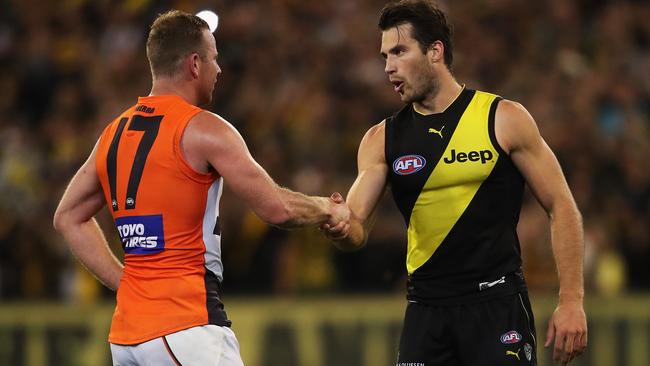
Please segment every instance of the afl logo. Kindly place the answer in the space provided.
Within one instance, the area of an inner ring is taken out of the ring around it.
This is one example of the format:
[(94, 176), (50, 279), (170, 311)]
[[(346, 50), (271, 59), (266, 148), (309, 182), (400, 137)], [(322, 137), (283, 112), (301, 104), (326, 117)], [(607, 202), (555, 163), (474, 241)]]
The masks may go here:
[(393, 169), (396, 174), (401, 175), (408, 175), (416, 172), (422, 169), (426, 165), (426, 161), (423, 156), (415, 155), (406, 155), (396, 159), (393, 164)]
[(517, 343), (522, 340), (522, 336), (516, 331), (512, 330), (504, 334), (500, 337), (501, 343), (506, 344), (512, 344)]

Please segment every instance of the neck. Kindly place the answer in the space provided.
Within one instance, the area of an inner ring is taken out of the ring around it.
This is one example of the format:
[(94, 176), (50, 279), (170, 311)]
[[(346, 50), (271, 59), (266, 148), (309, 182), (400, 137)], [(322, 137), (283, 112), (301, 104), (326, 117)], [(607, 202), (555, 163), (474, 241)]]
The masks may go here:
[(198, 105), (198, 97), (193, 88), (189, 85), (172, 77), (164, 77), (160, 78), (154, 78), (150, 96), (173, 95), (179, 96), (189, 103), (194, 105)]
[(413, 103), (413, 107), (418, 113), (426, 115), (444, 112), (456, 99), (459, 95), (463, 88), (453, 77), (450, 72), (441, 72), (439, 75), (439, 86), (437, 90), (435, 90), (422, 101)]

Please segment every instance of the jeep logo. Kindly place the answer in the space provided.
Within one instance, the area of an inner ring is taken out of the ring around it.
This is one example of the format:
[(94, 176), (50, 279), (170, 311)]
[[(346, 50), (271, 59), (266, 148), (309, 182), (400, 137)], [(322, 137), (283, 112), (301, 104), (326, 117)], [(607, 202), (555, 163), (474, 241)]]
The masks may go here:
[(453, 163), (457, 161), (461, 163), (468, 161), (472, 162), (476, 162), (480, 160), (482, 164), (492, 160), (493, 156), (492, 152), (489, 150), (474, 151), (464, 152), (459, 152), (457, 153), (455, 149), (451, 149), (451, 157), (444, 157), (444, 162), (448, 164)]

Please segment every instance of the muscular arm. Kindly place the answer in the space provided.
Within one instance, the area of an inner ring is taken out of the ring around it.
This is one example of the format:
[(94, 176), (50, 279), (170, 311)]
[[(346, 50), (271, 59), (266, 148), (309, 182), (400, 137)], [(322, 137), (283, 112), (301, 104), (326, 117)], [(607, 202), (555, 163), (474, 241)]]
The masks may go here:
[(386, 188), (387, 167), (384, 148), (385, 144), (385, 121), (372, 127), (366, 134), (361, 142), (358, 153), (358, 175), (347, 196), (347, 203), (351, 213), (349, 230), (344, 230), (339, 227), (327, 228), (326, 234), (335, 242), (340, 249), (351, 250), (362, 247), (366, 242), (370, 231), (374, 223), (376, 207)]
[(186, 129), (182, 141), (183, 148), (189, 160), (202, 161), (211, 166), (227, 181), (232, 191), (250, 207), (265, 222), (285, 228), (319, 225), (332, 220), (336, 223), (343, 218), (347, 222), (347, 210), (341, 205), (336, 205), (327, 197), (312, 197), (280, 187), (252, 157), (243, 139), (233, 126), (219, 116), (207, 112), (203, 112), (195, 116)]
[[(549, 215), (551, 225), (552, 247), (560, 281), (559, 305), (549, 327), (547, 345), (554, 332), (556, 336), (556, 357), (567, 362), (574, 356), (573, 352), (579, 353), (586, 345), (586, 321), (583, 309), (584, 290), (583, 285), (583, 263), (584, 247), (582, 219), (556, 157), (541, 136), (532, 117), (521, 105), (510, 101), (502, 101), (497, 108), (496, 117), (496, 136), (501, 145), (510, 155), (514, 163), (522, 174), (534, 195)], [(567, 353), (561, 356), (562, 348)]]
[(72, 179), (63, 196), (55, 213), (53, 222), (56, 230), (62, 234), (71, 250), (79, 260), (98, 280), (111, 289), (117, 289), (122, 275), (123, 266), (114, 255), (95, 219), (94, 215), (106, 204), (95, 169), (95, 148), (87, 160)]

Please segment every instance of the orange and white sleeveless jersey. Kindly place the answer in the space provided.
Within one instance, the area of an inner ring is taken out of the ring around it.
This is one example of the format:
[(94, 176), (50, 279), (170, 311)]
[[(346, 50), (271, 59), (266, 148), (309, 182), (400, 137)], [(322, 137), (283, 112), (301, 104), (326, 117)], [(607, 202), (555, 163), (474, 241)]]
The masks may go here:
[(112, 321), (109, 339), (110, 343), (127, 345), (140, 343), (167, 334), (199, 325), (211, 324), (229, 326), (218, 292), (222, 276), (218, 214), (219, 202), (222, 190), (222, 179), (215, 174), (201, 174), (192, 169), (183, 157), (180, 143), (183, 132), (191, 118), (203, 110), (186, 102), (179, 96), (140, 97), (136, 105), (127, 110), (110, 124), (101, 135), (96, 152), (96, 169), (111, 213), (120, 236), (125, 254), (125, 268), (117, 294), (117, 304)]

